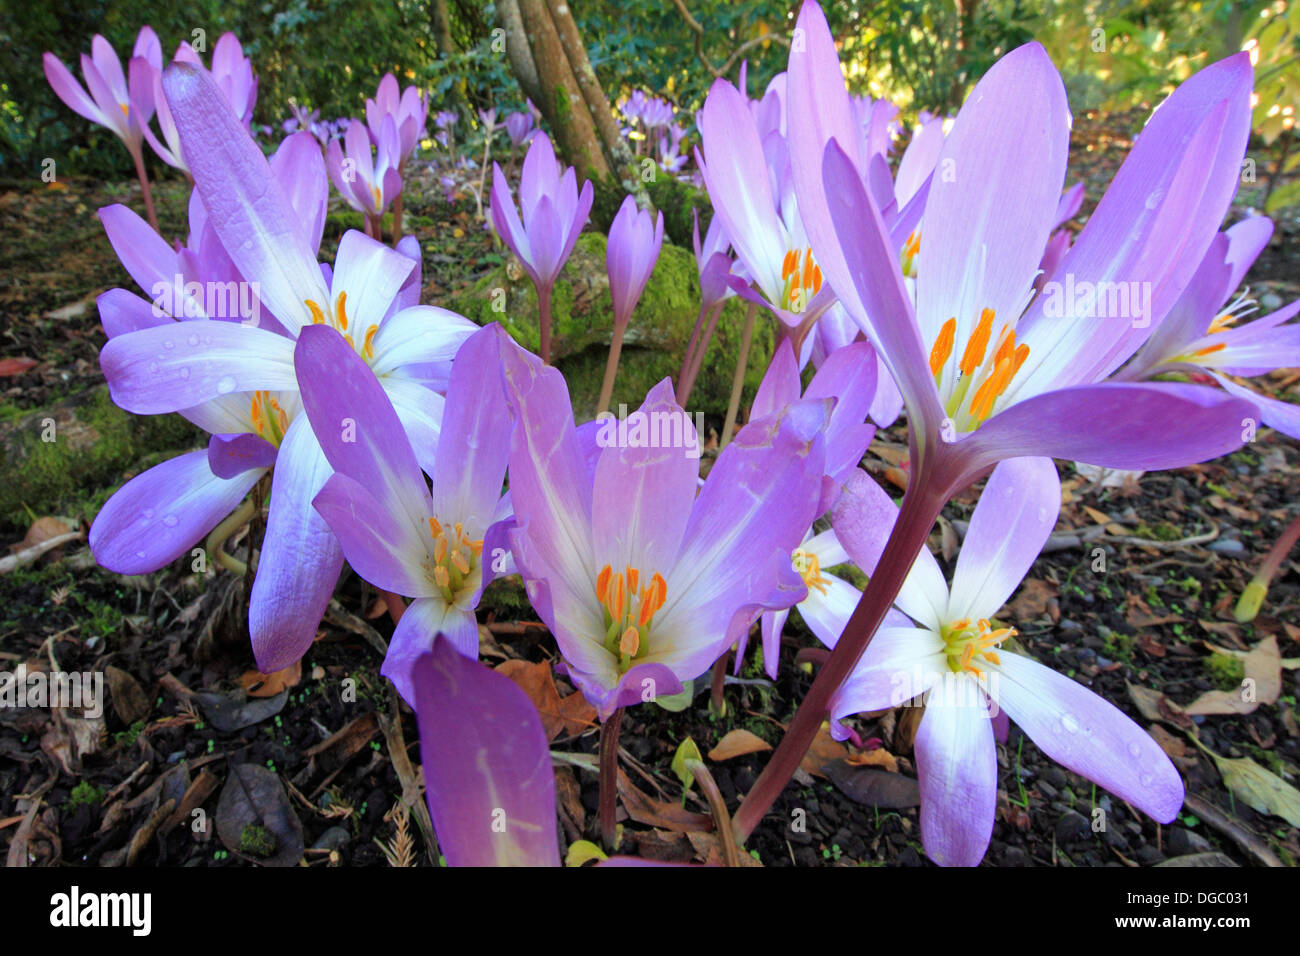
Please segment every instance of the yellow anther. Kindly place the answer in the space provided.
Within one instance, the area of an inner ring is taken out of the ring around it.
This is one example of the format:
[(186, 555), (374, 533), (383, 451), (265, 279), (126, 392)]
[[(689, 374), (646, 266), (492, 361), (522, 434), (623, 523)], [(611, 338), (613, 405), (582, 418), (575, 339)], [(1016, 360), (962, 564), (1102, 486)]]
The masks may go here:
[(311, 313), (313, 324), (324, 324), (326, 320), (325, 314), (322, 309), (314, 300), (309, 299), (304, 301)]
[(448, 588), (450, 584), (450, 576), (445, 566), (439, 564), (434, 567), (433, 573), (434, 579), (439, 588)]
[(363, 341), (363, 352), (365, 357), (369, 359), (374, 359), (374, 350), (373, 341), (375, 336), (378, 331), (378, 325), (371, 325), (366, 332)]
[(336, 299), (335, 308), (335, 318), (337, 327), (341, 332), (346, 332), (348, 327), (348, 321), (345, 309), (346, 295), (346, 291), (341, 291)]
[(951, 317), (943, 325), (932, 347), (929, 358), (929, 365), (933, 376), (939, 376), (943, 368), (951, 355), (955, 339), (956, 323), (955, 317)]
[(470, 567), (463, 554), (459, 550), (451, 551), (451, 562), (462, 575), (469, 575)]
[(436, 538), (443, 534), (443, 529), (437, 518), (432, 516), (428, 519), (429, 523), (431, 536)]
[(960, 363), (961, 372), (965, 375), (971, 375), (983, 362), (991, 334), (992, 323), (995, 315), (994, 311), (986, 308), (982, 310), (980, 319), (968, 342)]
[(620, 639), (619, 646), (620, 653), (630, 657), (634, 657), (638, 654), (640, 646), (640, 638), (639, 633), (636, 627), (628, 627), (623, 633)]

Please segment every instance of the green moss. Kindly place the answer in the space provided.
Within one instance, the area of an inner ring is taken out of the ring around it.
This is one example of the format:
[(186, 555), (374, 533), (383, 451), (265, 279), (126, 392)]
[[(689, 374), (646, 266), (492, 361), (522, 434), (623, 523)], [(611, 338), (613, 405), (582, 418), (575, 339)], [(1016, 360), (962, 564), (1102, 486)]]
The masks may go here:
[(240, 849), (243, 853), (263, 859), (267, 858), (274, 854), (277, 844), (274, 834), (266, 828), (255, 824), (249, 824), (242, 829), (240, 840)]
[(152, 453), (195, 447), (200, 441), (201, 431), (178, 415), (134, 416), (113, 405), (106, 386), (92, 390), (53, 409), (26, 413), (0, 429), (6, 462), (6, 480), (0, 483), (0, 520), (14, 529), (25, 528), (33, 517), (56, 513), (79, 519), (92, 519), (99, 506), (115, 486), (142, 470)]
[(1225, 691), (1231, 691), (1239, 688), (1244, 677), (1244, 662), (1236, 656), (1214, 653), (1204, 661), (1204, 665), (1218, 688)]
[[(637, 408), (650, 387), (665, 377), (676, 379), (698, 315), (699, 290), (693, 255), (685, 249), (666, 243), (626, 333), (611, 405)], [(552, 297), (553, 359), (565, 376), (578, 420), (594, 418), (612, 331), (612, 307), (605, 270), (605, 237), (597, 232), (580, 235), (575, 250), (555, 286)], [(492, 271), (467, 292), (441, 304), (482, 324), (497, 321), (523, 346), (535, 352), (539, 347), (536, 292), (526, 276), (511, 280), (508, 265)], [(689, 411), (724, 416), (747, 308), (735, 297), (725, 306), (689, 402)], [(760, 311), (756, 316), (743, 402), (750, 402), (772, 355), (775, 342), (775, 319)]]
[(706, 234), (712, 215), (712, 208), (705, 192), (678, 180), (670, 174), (658, 170), (656, 177), (645, 185), (652, 202), (664, 215), (665, 236), (669, 241), (686, 249), (692, 249), (693, 223), (692, 208), (699, 212), (701, 239)]
[(1124, 662), (1131, 662), (1136, 640), (1132, 635), (1112, 632), (1103, 639), (1105, 653), (1113, 659)]
[(103, 789), (95, 786), (87, 781), (81, 781), (72, 790), (64, 808), (71, 810), (82, 805), (93, 805), (98, 804), (102, 801), (104, 794)]

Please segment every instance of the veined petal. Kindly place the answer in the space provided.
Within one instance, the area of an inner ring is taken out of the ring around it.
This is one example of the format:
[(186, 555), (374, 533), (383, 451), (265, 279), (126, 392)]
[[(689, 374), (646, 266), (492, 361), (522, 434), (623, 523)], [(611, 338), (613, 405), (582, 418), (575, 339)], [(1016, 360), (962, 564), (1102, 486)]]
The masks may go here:
[[(1211, 372), (1222, 387), (1232, 395), (1236, 397), (1252, 403), (1259, 409), (1259, 416), (1265, 425), (1273, 428), (1294, 439), (1300, 440), (1300, 407), (1292, 403), (1274, 399), (1237, 384), (1226, 377)], [(1253, 420), (1243, 419), (1242, 429), (1249, 428)]]
[(426, 541), (403, 516), (390, 510), (363, 485), (346, 475), (337, 472), (331, 475), (313, 501), (313, 505), (335, 534), (345, 559), (363, 579), (381, 588), (398, 594), (420, 598), (432, 596), (436, 593), (423, 568), (429, 557)]
[(110, 340), (100, 352), (100, 361), (115, 404), (138, 415), (171, 412), (236, 392), (297, 390), (297, 382), (293, 368), (293, 341), (269, 331), (237, 323), (213, 321), (192, 321), (158, 326), (120, 335)]
[(1016, 458), (1003, 461), (995, 468), (980, 497), (958, 556), (947, 612), (947, 620), (990, 618), (994, 616), (1018, 586), (1036, 559), (1056, 523), (1060, 508), (1061, 490), (1055, 463), (1049, 458)]
[(471, 662), (477, 660), (479, 644), (478, 624), (474, 612), (445, 604), (441, 596), (420, 597), (408, 605), (395, 629), (380, 672), (391, 681), (405, 700), (413, 707), (419, 707), (418, 693), (413, 680), (412, 667), (420, 657), (428, 655), (433, 647), (434, 635), (441, 635), (442, 641)]
[(237, 506), (264, 471), (250, 470), (225, 480), (210, 471), (207, 450), (199, 450), (170, 459), (131, 479), (110, 498), (96, 516), (89, 533), (89, 544), (99, 564), (119, 574), (143, 574), (157, 570), (184, 554)]
[(1151, 736), (1118, 709), (1072, 679), (1034, 661), (1016, 654), (1002, 653), (1000, 664), (990, 665), (999, 678), (995, 699), (1045, 754), (1072, 771), (1096, 783), (1164, 824), (1172, 822), (1183, 804), (1184, 784), (1167, 755)]
[[(620, 442), (612, 417), (603, 419), (615, 437), (602, 451), (595, 470), (592, 510), (592, 537), (597, 565), (610, 564), (617, 572), (627, 567), (638, 568), (647, 582), (653, 573), (666, 574), (676, 561), (691, 511), (699, 478), (698, 439), (689, 416), (673, 399), (672, 381), (666, 378), (653, 387), (634, 416), (649, 425), (650, 439), (633, 444), (630, 431)], [(679, 445), (671, 442), (673, 430), (682, 439)], [(697, 450), (694, 457), (687, 449)]]
[(923, 343), (934, 343), (947, 319), (956, 317), (956, 344), (946, 362), (946, 379), (955, 380), (964, 349), (984, 309), (991, 309), (1002, 322), (1012, 324), (1023, 308), (1054, 221), (1065, 173), (1069, 140), (1069, 110), (1060, 76), (1041, 44), (1029, 42), (1004, 56), (979, 80), (959, 112), (941, 150), (937, 166), (954, 170), (955, 176), (941, 175), (932, 182), (921, 225), (924, 258), (917, 277), (917, 318)]
[(933, 631), (902, 625), (885, 624), (877, 631), (855, 669), (833, 696), (830, 707), (833, 734), (840, 740), (848, 736), (841, 731), (838, 735), (839, 722), (850, 715), (901, 706), (926, 692), (948, 670), (942, 640)]
[(294, 333), (311, 319), (305, 301), (312, 300), (324, 307), (328, 294), (300, 217), (295, 214), (263, 154), (254, 143), (209, 74), (186, 64), (173, 63), (164, 73), (163, 84), (177, 128), (186, 147), (186, 158), (208, 215), (232, 260), (246, 280), (259, 282), (262, 299), (284, 326)]
[(43, 54), (43, 67), (47, 80), (57, 96), (71, 109), (86, 119), (100, 125), (108, 125), (100, 108), (76, 80), (66, 66), (53, 53), (47, 52)]
[(356, 230), (348, 230), (340, 242), (334, 270), (331, 293), (334, 298), (346, 292), (346, 310), (351, 311), (349, 328), (355, 339), (371, 326), (379, 326), (414, 265), (410, 258)]
[(432, 363), (450, 363), (465, 342), (479, 327), (471, 321), (456, 313), (432, 306), (416, 305), (396, 312), (383, 322), (373, 340), (374, 356), (370, 363), (376, 374), (382, 378), (400, 370), (405, 366)]
[(440, 847), (449, 866), (560, 866), (556, 826), (555, 781), (548, 744), (534, 705), (513, 681), (459, 655), (445, 636), (434, 644), (432, 653), (416, 661), (411, 669), (410, 700), (416, 708), (429, 809)]
[(479, 538), (491, 523), (500, 497), (510, 453), (511, 420), (502, 385), (500, 348), (505, 332), (493, 323), (470, 336), (456, 355), (452, 368), (432, 475), (436, 512), (446, 520), (463, 522), (473, 538)]
[(996, 749), (991, 721), (985, 710), (938, 700), (932, 692), (917, 732), (914, 746), (921, 793), (921, 836), (927, 855), (941, 866), (978, 866), (989, 844), (995, 819), (998, 780)]
[[(863, 471), (857, 469), (846, 479), (841, 496), (832, 511), (833, 526), (837, 537), (855, 564), (868, 575), (874, 575), (885, 545), (898, 517), (898, 509), (885, 491)], [(936, 630), (947, 623), (945, 616), (949, 599), (948, 588), (937, 562), (927, 549), (922, 549), (908, 574), (894, 603), (911, 618)]]
[(1271, 239), (1274, 231), (1274, 224), (1268, 216), (1251, 216), (1235, 224), (1225, 232), (1229, 242), (1229, 247), (1225, 258), (1231, 268), (1231, 273), (1223, 293), (1223, 298), (1240, 286), (1246, 274)]
[(967, 462), (972, 474), (1005, 458), (1047, 456), (1124, 470), (1162, 470), (1213, 459), (1236, 449), (1244, 442), (1242, 419), (1253, 416), (1250, 404), (1203, 386), (1163, 383), (1105, 383), (1060, 389), (1026, 399), (995, 415), (960, 444), (969, 445)]
[(225, 479), (235, 478), (251, 469), (262, 471), (274, 465), (277, 451), (276, 447), (257, 435), (248, 433), (212, 434), (207, 450), (209, 467), (215, 476)]
[(289, 135), (283, 140), (270, 160), (271, 171), (286, 191), (286, 197), (299, 222), (309, 248), (314, 251), (319, 250), (326, 217), (329, 194), (329, 183), (319, 143), (311, 133), (304, 131)]
[(380, 380), (402, 425), (420, 467), (426, 474), (432, 473), (436, 466), (436, 454), (440, 439), (441, 425), (445, 404), (444, 398), (430, 388), (417, 382), (390, 377)]
[(101, 294), (96, 300), (102, 326), (108, 339), (139, 330), (174, 324), (173, 319), (157, 310), (153, 304), (124, 289), (116, 288)]
[(313, 509), (312, 502), (332, 472), (305, 414), (293, 420), (281, 444), (272, 481), (270, 505), (262, 549), (250, 599), (249, 625), (256, 662), (261, 673), (273, 673), (297, 662), (310, 648), (323, 613), (336, 586), (343, 559), (339, 544), (324, 519)]

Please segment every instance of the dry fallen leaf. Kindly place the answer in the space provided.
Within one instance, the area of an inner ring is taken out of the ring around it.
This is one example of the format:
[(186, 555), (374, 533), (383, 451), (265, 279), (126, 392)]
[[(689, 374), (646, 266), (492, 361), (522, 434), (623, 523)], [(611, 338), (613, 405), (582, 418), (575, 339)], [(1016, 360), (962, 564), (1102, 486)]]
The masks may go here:
[(726, 734), (708, 754), (709, 760), (722, 761), (753, 753), (772, 750), (771, 744), (749, 731), (742, 729), (735, 729)]
[(517, 683), (530, 698), (539, 712), (548, 741), (556, 738), (562, 732), (571, 737), (594, 725), (596, 713), (594, 708), (580, 692), (561, 698), (556, 687), (549, 662), (532, 663), (521, 660), (508, 660), (495, 669)]
[(801, 769), (812, 775), (825, 778), (824, 767), (834, 761), (846, 758), (850, 753), (847, 745), (831, 738), (829, 722), (824, 721), (819, 729), (817, 734), (800, 764)]
[[(1257, 709), (1260, 704), (1273, 704), (1281, 693), (1281, 659), (1276, 637), (1270, 636), (1260, 642), (1250, 651), (1243, 656), (1244, 676), (1242, 687), (1229, 691), (1215, 690), (1204, 693), (1184, 709), (1187, 714), (1248, 714)], [(1251, 693), (1245, 693), (1248, 687)]]
[(856, 752), (846, 758), (846, 762), (853, 766), (865, 766), (880, 767), (892, 773), (898, 773), (898, 760), (887, 750), (882, 747), (876, 749)]
[(1023, 623), (1038, 618), (1047, 611), (1049, 601), (1058, 596), (1057, 588), (1048, 582), (1033, 577), (1024, 580), (1015, 597), (1008, 605), (1012, 615), (1019, 622)]
[(301, 679), (302, 665), (300, 660), (284, 669), (270, 674), (264, 674), (256, 670), (250, 670), (241, 675), (238, 681), (250, 698), (259, 698), (272, 697), (284, 690), (297, 686)]

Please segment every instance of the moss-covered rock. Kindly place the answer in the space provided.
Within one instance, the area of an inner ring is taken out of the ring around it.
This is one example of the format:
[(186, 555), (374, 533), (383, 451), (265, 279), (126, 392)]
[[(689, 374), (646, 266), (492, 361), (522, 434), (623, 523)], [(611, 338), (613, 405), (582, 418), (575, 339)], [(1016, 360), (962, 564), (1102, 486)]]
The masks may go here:
[[(666, 242), (626, 333), (611, 405), (637, 407), (650, 387), (665, 377), (676, 379), (698, 315), (699, 285), (692, 253)], [(605, 268), (606, 237), (597, 232), (580, 235), (574, 251), (556, 284), (552, 297), (552, 359), (565, 375), (578, 419), (594, 418), (613, 328), (612, 305)], [(536, 352), (540, 344), (536, 290), (516, 263), (509, 262), (485, 276), (470, 290), (441, 304), (480, 323), (500, 322), (522, 346)], [(746, 305), (734, 297), (725, 305), (689, 402), (689, 411), (724, 416), (746, 315)], [(766, 312), (757, 314), (746, 379), (745, 403), (751, 400), (774, 349), (776, 321)]]
[(701, 237), (706, 233), (712, 217), (712, 208), (706, 192), (679, 180), (670, 174), (661, 171), (653, 180), (646, 183), (646, 189), (654, 206), (664, 214), (665, 236), (675, 244), (687, 249), (692, 248), (693, 220), (692, 210), (698, 211)]
[(127, 413), (113, 404), (104, 385), (41, 410), (34, 412), (0, 408), (0, 447), (3, 451), (5, 480), (0, 483), (0, 522), (16, 529), (25, 528), (33, 515), (57, 513), (92, 519), (98, 504), (111, 489), (166, 452), (198, 447), (203, 433), (179, 415), (139, 416)]

